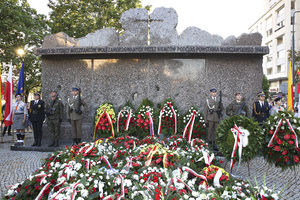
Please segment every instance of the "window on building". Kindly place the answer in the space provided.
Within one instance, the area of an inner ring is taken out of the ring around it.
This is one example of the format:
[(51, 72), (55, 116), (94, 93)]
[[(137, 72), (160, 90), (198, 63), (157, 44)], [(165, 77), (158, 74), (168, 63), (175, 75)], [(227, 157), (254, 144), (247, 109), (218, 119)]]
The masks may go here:
[(276, 26), (275, 31), (276, 31), (284, 27), (285, 25), (285, 7), (283, 6), (276, 11), (277, 16), (276, 21)]
[(273, 33), (272, 28), (272, 16), (270, 16), (266, 21), (266, 32), (267, 36), (268, 36), (272, 35), (272, 31)]
[(284, 58), (285, 56), (285, 51), (283, 50), (281, 50), (277, 52), (277, 59)]
[(282, 72), (281, 69), (281, 65), (277, 65), (277, 73), (281, 73)]
[(271, 68), (267, 69), (267, 75), (272, 75), (273, 70), (274, 69)]
[(277, 40), (277, 46), (283, 44), (284, 42), (284, 35), (280, 36), (276, 38)]

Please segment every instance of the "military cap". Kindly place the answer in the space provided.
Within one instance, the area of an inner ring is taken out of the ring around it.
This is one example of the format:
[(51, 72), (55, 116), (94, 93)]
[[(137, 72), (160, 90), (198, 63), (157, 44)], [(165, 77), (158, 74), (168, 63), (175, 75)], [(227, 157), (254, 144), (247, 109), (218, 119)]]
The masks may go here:
[(211, 90), (210, 88), (210, 92), (217, 92), (216, 88), (212, 88)]
[(235, 95), (236, 96), (239, 94), (241, 94), (241, 92), (236, 92)]
[(258, 98), (260, 96), (265, 96), (264, 92), (262, 91), (260, 92), (258, 92), (257, 94)]
[(34, 94), (35, 96), (37, 96), (35, 95), (40, 96), (40, 93), (36, 91)]
[(72, 91), (79, 91), (79, 87), (75, 86), (72, 88)]
[(273, 100), (276, 102), (281, 100), (281, 97), (278, 97)]
[(50, 92), (53, 92), (57, 93), (57, 90), (53, 89), (51, 89)]

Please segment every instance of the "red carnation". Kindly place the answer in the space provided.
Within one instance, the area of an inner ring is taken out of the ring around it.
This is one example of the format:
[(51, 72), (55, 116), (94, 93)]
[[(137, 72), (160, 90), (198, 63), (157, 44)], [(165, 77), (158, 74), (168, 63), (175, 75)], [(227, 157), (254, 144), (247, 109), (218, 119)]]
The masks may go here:
[(274, 149), (276, 151), (280, 151), (281, 150), (280, 146), (275, 146)]
[(288, 143), (292, 145), (293, 144), (295, 143), (292, 141), (288, 141)]
[(272, 130), (268, 131), (271, 133), (269, 134), (274, 134), (274, 131)]
[(156, 160), (156, 164), (157, 163), (161, 162), (161, 158), (160, 158)]
[(300, 149), (300, 148), (296, 148), (296, 152), (297, 150), (299, 153)]
[(27, 190), (26, 193), (28, 196), (30, 194), (30, 190)]
[(41, 186), (37, 186), (36, 185), (35, 190), (39, 190), (39, 187)]
[(296, 154), (293, 159), (297, 164), (299, 162), (299, 158)]
[(284, 139), (288, 140), (290, 137), (289, 133), (288, 135), (287, 133), (284, 137)]
[(283, 150), (282, 155), (286, 155), (287, 154), (287, 150)]
[(287, 162), (289, 161), (289, 157), (288, 156), (284, 156), (284, 161)]
[(37, 177), (35, 181), (39, 183), (40, 181), (39, 177), (38, 179)]
[(26, 191), (29, 187), (29, 185), (26, 185), (25, 187)]
[(281, 139), (277, 139), (277, 143), (279, 144), (283, 144), (283, 141)]
[(46, 195), (50, 193), (50, 189), (45, 189), (44, 191), (44, 195), (45, 193)]

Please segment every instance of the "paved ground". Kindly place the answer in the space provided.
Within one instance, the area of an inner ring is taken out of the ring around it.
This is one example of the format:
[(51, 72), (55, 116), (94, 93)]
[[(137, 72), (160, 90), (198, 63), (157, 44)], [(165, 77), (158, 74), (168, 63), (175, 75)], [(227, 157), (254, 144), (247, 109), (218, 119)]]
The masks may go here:
[[(12, 140), (12, 136), (7, 136), (7, 134), (4, 138), (5, 143), (0, 143), (0, 155), (1, 153), (0, 162), (0, 198), (7, 191), (6, 186), (8, 186), (22, 181), (27, 178), (30, 174), (40, 167), (42, 163), (42, 159), (45, 159), (50, 152), (26, 151), (11, 151)], [(264, 174), (268, 173), (267, 174), (266, 179), (267, 186), (272, 189), (275, 183), (276, 190), (280, 190), (285, 186), (286, 186), (283, 192), (283, 200), (295, 200), (300, 199), (300, 168), (297, 169), (297, 172), (290, 170), (285, 171), (281, 173), (281, 169), (270, 166), (266, 163), (262, 157), (258, 157), (250, 162), (250, 177), (248, 174), (248, 167), (247, 163), (241, 165), (238, 173), (235, 173), (236, 176), (242, 177), (245, 179), (249, 179), (255, 185), (254, 178), (255, 176), (259, 185), (263, 185), (264, 181)], [(26, 137), (27, 137), (26, 147), (31, 145), (33, 140), (32, 133), (28, 133)], [(230, 163), (228, 162), (226, 166), (226, 170), (229, 171), (229, 167)], [(43, 147), (47, 146), (46, 140), (42, 144)], [(236, 164), (233, 171), (235, 171), (237, 164)], [(62, 147), (64, 144), (61, 144)], [(27, 149), (34, 150), (29, 148)]]

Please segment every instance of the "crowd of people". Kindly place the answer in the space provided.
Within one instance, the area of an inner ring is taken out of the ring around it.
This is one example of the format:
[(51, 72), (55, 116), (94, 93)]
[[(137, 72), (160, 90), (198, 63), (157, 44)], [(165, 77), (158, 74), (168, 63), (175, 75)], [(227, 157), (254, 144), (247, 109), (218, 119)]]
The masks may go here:
[[(8, 131), (8, 135), (11, 135), (11, 129), (16, 130), (17, 142), (13, 145), (18, 146), (24, 146), (25, 130), (31, 128), (33, 131), (34, 139), (34, 143), (30, 146), (37, 147), (42, 145), (41, 141), (43, 137), (43, 124), (46, 118), (46, 121), (50, 139), (51, 141), (48, 147), (55, 147), (59, 146), (60, 127), (64, 116), (64, 106), (61, 100), (58, 96), (57, 90), (51, 90), (50, 95), (50, 100), (46, 102), (43, 101), (39, 92), (34, 92), (34, 100), (27, 104), (23, 102), (23, 98), (21, 94), (15, 94), (16, 100), (12, 107), (13, 111), (13, 121), (12, 128), (11, 125), (3, 128), (3, 137)], [(72, 133), (74, 144), (77, 144), (81, 142), (82, 130), (82, 112), (86, 109), (87, 105), (84, 100), (80, 96), (80, 89), (77, 87), (72, 87), (72, 96), (70, 96), (66, 105), (67, 109), (67, 118), (71, 125), (72, 129)], [(2, 108), (3, 114), (4, 117), (5, 103)]]

